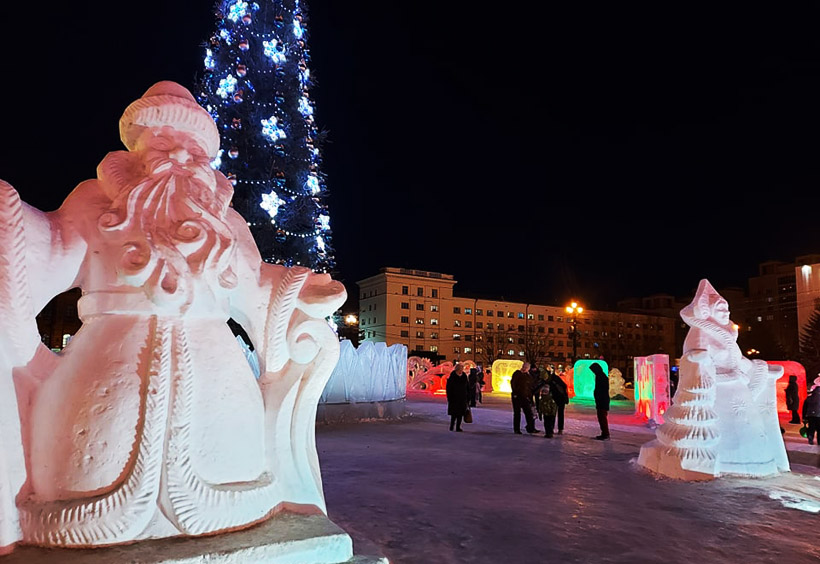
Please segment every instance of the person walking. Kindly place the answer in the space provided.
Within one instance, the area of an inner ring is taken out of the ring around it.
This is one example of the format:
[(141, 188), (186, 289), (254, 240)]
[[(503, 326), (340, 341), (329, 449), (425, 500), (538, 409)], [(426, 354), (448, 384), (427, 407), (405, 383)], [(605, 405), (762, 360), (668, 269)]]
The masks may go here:
[(463, 371), (463, 365), (457, 362), (454, 369), (449, 376), (446, 383), (446, 395), (448, 407), (448, 413), (451, 417), (449, 430), (452, 431), (462, 432), (461, 424), (464, 416), (468, 408), (468, 380), (467, 376)]
[(807, 438), (810, 445), (814, 445), (814, 438), (816, 433), (818, 436), (818, 442), (820, 445), (820, 377), (816, 378), (809, 394), (804, 402), (802, 411), (803, 421), (807, 426)]
[(800, 398), (799, 397), (799, 391), (797, 381), (797, 376), (792, 373), (789, 377), (789, 381), (785, 391), (786, 406), (792, 415), (789, 423), (796, 424), (800, 424), (801, 422), (799, 411)]
[(471, 367), (468, 377), (468, 393), (469, 407), (476, 407), (477, 392), (478, 374), (478, 369), (475, 367)]
[(610, 440), (610, 433), (608, 423), (608, 411), (610, 406), (609, 385), (609, 381), (600, 364), (596, 363), (591, 363), (590, 368), (595, 376), (595, 385), (593, 394), (594, 396), (598, 420), (601, 431), (601, 434), (594, 438), (598, 440)]
[(569, 403), (569, 397), (567, 385), (561, 377), (554, 372), (554, 368), (551, 364), (547, 369), (548, 375), (548, 380), (550, 387), (550, 392), (556, 404), (557, 412), (557, 432), (559, 435), (563, 434), (564, 424), (564, 413), (566, 405)]
[(521, 413), (523, 410), (526, 421), (526, 429), (528, 433), (533, 434), (538, 432), (534, 420), (532, 406), (530, 399), (532, 394), (529, 374), (530, 364), (525, 362), (520, 369), (515, 371), (512, 376), (510, 383), (511, 389), (511, 397), (514, 414), (513, 425), (515, 434), (522, 434), (520, 428), (520, 421)]

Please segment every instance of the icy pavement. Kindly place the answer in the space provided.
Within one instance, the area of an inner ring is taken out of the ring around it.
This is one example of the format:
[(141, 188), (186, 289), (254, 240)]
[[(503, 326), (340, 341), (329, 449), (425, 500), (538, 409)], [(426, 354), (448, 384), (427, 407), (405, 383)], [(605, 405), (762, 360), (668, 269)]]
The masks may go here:
[[(566, 563), (790, 563), (820, 563), (820, 471), (810, 465), (794, 464), (792, 473), (765, 480), (726, 478), (704, 483), (677, 482), (648, 475), (635, 464), (639, 447), (655, 433), (635, 421), (627, 407), (614, 407), (610, 417), (612, 440), (601, 442), (590, 439), (599, 432), (591, 405), (570, 404), (564, 434), (548, 440), (538, 435), (513, 435), (509, 399), (489, 396), (474, 412), (474, 423), (465, 425), (465, 433), (449, 432), (444, 399), (413, 396), (407, 403), (408, 416), (400, 421), (377, 421), (317, 427), (318, 446), (329, 517), (353, 537), (355, 553), (386, 555), (392, 564), (506, 563), (523, 564)], [(795, 439), (796, 427), (787, 432), (787, 447), (815, 465), (820, 448)]]

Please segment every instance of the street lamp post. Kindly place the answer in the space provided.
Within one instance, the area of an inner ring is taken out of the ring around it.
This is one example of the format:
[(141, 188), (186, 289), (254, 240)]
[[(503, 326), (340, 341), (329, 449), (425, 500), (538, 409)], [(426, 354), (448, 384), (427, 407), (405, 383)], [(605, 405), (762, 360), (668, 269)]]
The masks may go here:
[(566, 307), (566, 312), (572, 316), (571, 319), (573, 352), (572, 356), (571, 365), (573, 365), (577, 358), (577, 343), (578, 339), (577, 320), (577, 316), (583, 312), (583, 307), (579, 306), (577, 302), (573, 301), (570, 305)]

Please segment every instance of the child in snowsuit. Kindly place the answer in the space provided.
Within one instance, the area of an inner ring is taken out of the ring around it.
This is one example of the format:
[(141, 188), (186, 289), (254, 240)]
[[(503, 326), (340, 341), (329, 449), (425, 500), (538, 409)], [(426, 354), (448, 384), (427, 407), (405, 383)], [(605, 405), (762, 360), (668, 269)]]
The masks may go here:
[(558, 407), (550, 391), (549, 385), (541, 388), (538, 406), (539, 411), (543, 418), (545, 433), (545, 438), (552, 438), (554, 434), (555, 419), (558, 409)]

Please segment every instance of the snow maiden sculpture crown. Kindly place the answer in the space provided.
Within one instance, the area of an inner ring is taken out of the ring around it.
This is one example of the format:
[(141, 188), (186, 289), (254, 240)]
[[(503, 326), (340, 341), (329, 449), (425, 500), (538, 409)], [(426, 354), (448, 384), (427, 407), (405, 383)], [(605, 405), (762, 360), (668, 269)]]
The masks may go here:
[[(214, 122), (183, 86), (161, 81), (125, 110), (120, 123), (121, 139), (129, 151), (109, 153), (98, 166), (98, 178), (80, 183), (57, 211), (45, 213), (25, 205), (11, 186), (0, 182), (0, 432), (0, 554), (18, 543), (70, 547), (126, 543), (141, 539), (201, 535), (240, 529), (265, 520), (281, 509), (297, 507), (321, 513), (325, 508), (314, 435), (317, 401), (338, 358), (338, 340), (324, 319), (345, 301), (345, 288), (327, 275), (263, 263), (245, 221), (229, 206), (233, 188), (224, 176), (208, 166), (220, 143)], [(34, 315), (55, 295), (75, 286), (84, 291), (78, 307), (83, 326), (62, 353), (54, 354), (40, 343)], [(257, 382), (226, 322), (231, 317), (244, 326), (259, 355), (261, 376)]]

